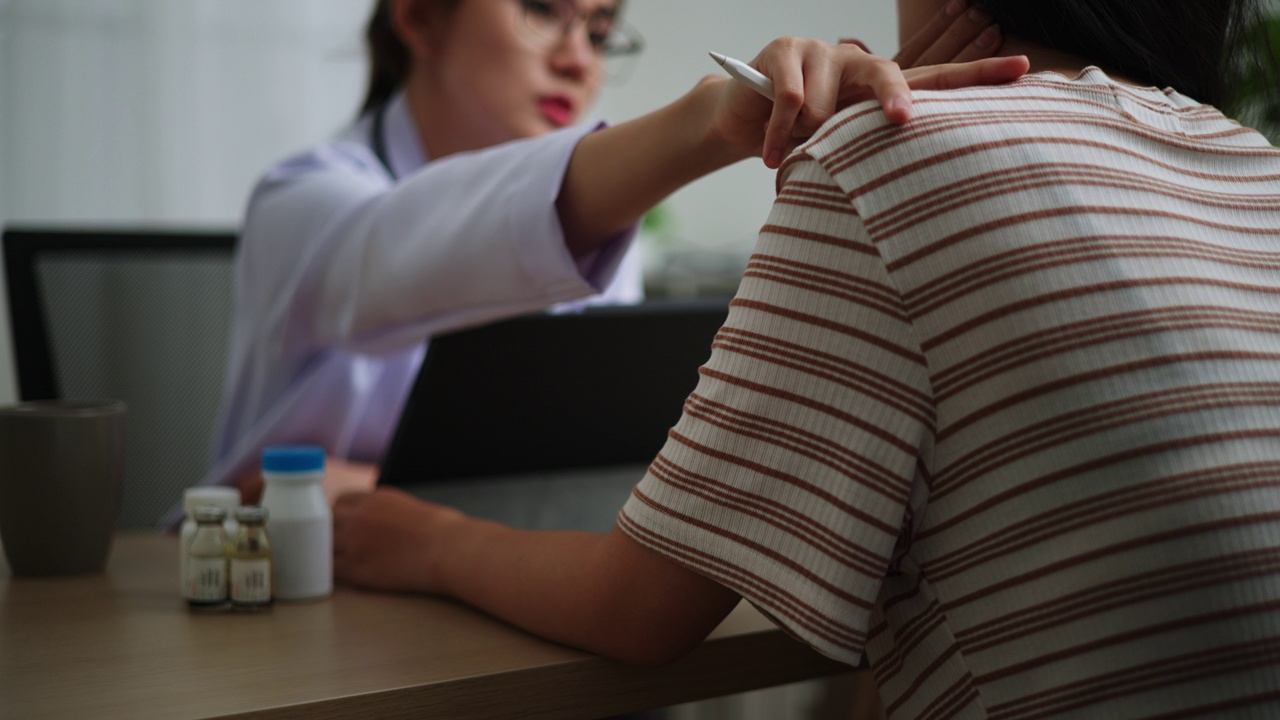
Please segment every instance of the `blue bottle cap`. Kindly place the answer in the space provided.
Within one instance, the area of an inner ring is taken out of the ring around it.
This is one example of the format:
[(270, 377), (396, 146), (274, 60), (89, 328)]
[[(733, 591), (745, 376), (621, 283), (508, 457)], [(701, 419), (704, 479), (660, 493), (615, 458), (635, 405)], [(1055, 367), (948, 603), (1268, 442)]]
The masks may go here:
[(325, 454), (323, 448), (316, 446), (275, 446), (264, 448), (262, 456), (262, 472), (315, 472), (324, 470)]

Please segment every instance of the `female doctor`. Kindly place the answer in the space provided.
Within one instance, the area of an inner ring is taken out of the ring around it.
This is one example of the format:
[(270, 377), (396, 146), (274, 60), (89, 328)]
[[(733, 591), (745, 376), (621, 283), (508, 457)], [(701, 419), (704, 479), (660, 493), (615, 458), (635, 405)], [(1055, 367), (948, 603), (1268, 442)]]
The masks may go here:
[[(1025, 66), (1015, 58), (905, 71), (855, 45), (789, 40), (774, 41), (751, 63), (774, 80), (777, 100), (771, 103), (740, 83), (709, 76), (672, 104), (632, 121), (610, 127), (574, 125), (601, 87), (605, 57), (639, 48), (618, 31), (619, 0), (378, 0), (367, 30), (373, 63), (369, 95), (362, 116), (330, 143), (286, 160), (268, 171), (252, 193), (240, 240), (232, 337), (213, 466), (204, 482), (240, 485), (247, 503), (260, 493), (256, 464), (264, 445), (302, 443), (322, 445), (331, 457), (326, 485), (331, 497), (346, 489), (368, 489), (431, 335), (504, 317), (592, 302), (633, 302), (642, 299), (641, 275), (630, 243), (638, 219), (668, 194), (696, 178), (758, 153), (770, 168), (842, 104), (874, 95), (892, 120), (905, 121), (910, 113), (909, 88), (1005, 82), (1020, 76)], [(965, 60), (993, 52), (985, 20), (949, 12), (920, 55)]]

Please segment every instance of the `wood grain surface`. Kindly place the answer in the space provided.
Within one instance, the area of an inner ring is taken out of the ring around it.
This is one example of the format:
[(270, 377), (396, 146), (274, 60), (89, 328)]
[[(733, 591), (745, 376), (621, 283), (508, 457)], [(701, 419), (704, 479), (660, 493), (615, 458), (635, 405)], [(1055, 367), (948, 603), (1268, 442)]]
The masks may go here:
[(849, 671), (793, 640), (744, 602), (704, 643), (677, 663), (658, 669), (634, 668), (538, 639), (479, 612), (448, 600), (338, 588), (329, 599), (279, 604), (262, 613), (193, 614), (178, 593), (178, 543), (174, 536), (148, 534), (117, 537), (105, 573), (71, 578), (13, 578), (6, 564), (0, 566), (0, 718), (406, 718), (592, 718), (669, 705)]

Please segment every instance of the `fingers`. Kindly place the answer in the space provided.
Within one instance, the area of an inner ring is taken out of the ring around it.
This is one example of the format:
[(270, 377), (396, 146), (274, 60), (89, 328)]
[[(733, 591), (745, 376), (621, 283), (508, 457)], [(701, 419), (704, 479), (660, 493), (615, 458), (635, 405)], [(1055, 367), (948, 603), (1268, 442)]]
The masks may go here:
[(372, 494), (371, 492), (353, 492), (339, 497), (333, 501), (333, 510), (354, 510), (364, 504), (369, 499)]
[(264, 488), (264, 483), (259, 468), (252, 468), (243, 472), (234, 478), (234, 484), (241, 492), (241, 504), (248, 505), (259, 505)]
[(894, 59), (903, 67), (916, 67), (956, 61), (965, 61), (992, 56), (1000, 48), (1001, 38), (998, 28), (992, 31), (992, 18), (982, 11), (968, 6), (966, 0), (951, 0), (944, 7), (943, 12), (933, 16), (925, 26), (904, 44)]
[(980, 36), (984, 38), (984, 42), (990, 50), (984, 57), (994, 53), (999, 43), (992, 43), (992, 35), (982, 35), (992, 23), (990, 16), (977, 9), (970, 8), (961, 16), (953, 21), (939, 38), (921, 53), (912, 65), (919, 66), (950, 62), (963, 51), (976, 48), (976, 42)]
[(951, 0), (944, 7), (943, 12), (930, 18), (927, 24), (904, 43), (894, 58), (899, 64), (905, 67), (912, 67), (917, 65), (919, 59), (947, 30), (967, 9), (967, 3), (963, 0)]
[(910, 88), (918, 90), (923, 89), (948, 89), (986, 85), (993, 85), (1011, 82), (1025, 74), (1029, 67), (1029, 60), (1024, 56), (984, 59), (961, 64), (952, 64), (915, 68), (905, 71), (904, 75)]
[(331, 504), (339, 497), (353, 493), (367, 493), (375, 488), (378, 475), (378, 468), (374, 465), (338, 461), (328, 465), (322, 485), (325, 493)]
[(910, 89), (902, 71), (896, 63), (867, 52), (861, 43), (852, 42), (834, 46), (814, 41), (784, 39), (773, 42), (756, 60), (757, 66), (773, 80), (775, 97), (761, 150), (766, 167), (776, 168), (799, 141), (808, 137), (830, 118), (841, 105), (854, 98), (874, 97), (881, 103), (888, 118), (893, 122), (901, 123), (909, 119), (911, 110)]
[(838, 44), (850, 44), (860, 48), (863, 52), (872, 53), (869, 47), (861, 41), (855, 38), (842, 38), (838, 40)]
[(790, 141), (796, 120), (807, 101), (805, 91), (810, 84), (805, 74), (809, 71), (805, 64), (802, 50), (794, 44), (776, 41), (770, 45), (775, 48), (775, 54), (769, 58), (759, 57), (757, 61), (767, 64), (770, 69), (765, 73), (771, 75), (774, 87), (774, 100), (763, 143), (762, 152), (766, 167), (775, 168), (781, 163), (785, 147)]
[[(797, 49), (799, 57), (797, 61), (800, 71), (797, 80), (802, 84), (799, 91), (793, 94), (792, 78), (789, 73), (784, 93), (779, 93), (775, 85), (775, 101), (763, 144), (765, 164), (775, 169), (797, 144), (797, 140), (807, 138), (832, 116), (837, 108), (842, 80), (842, 67), (835, 61), (828, 45), (815, 43)], [(866, 56), (865, 51), (851, 47), (850, 51)]]
[(902, 123), (907, 121), (911, 114), (911, 102), (910, 87), (903, 72), (897, 63), (874, 55), (863, 53), (854, 63), (846, 62), (842, 96), (841, 101), (864, 96), (869, 91), (880, 103), (887, 118), (893, 123)]
[(951, 62), (960, 63), (970, 62), (991, 57), (999, 50), (1003, 42), (1003, 37), (998, 25), (989, 25), (973, 41), (953, 57)]
[(360, 511), (372, 497), (372, 493), (352, 493), (339, 496), (332, 503), (333, 544), (332, 549), (335, 565), (335, 577), (345, 577), (347, 573), (343, 564), (344, 571), (339, 573), (339, 563), (348, 563), (361, 554), (358, 550), (351, 547), (353, 543), (358, 548), (361, 544), (360, 540), (351, 536), (360, 534), (358, 529), (362, 524), (361, 518), (365, 517)]
[[(814, 41), (785, 38), (772, 42), (752, 63), (772, 79), (775, 97), (760, 147), (765, 164), (771, 168), (778, 168), (787, 153), (829, 119), (834, 112), (852, 102), (874, 97), (881, 105), (889, 122), (905, 123), (912, 114), (911, 89), (944, 89), (1011, 82), (1027, 72), (1026, 57), (996, 58), (902, 70), (899, 64), (867, 52), (864, 45), (855, 41), (833, 46)], [(988, 39), (999, 31), (978, 29), (976, 33), (955, 34), (965, 40), (954, 48), (963, 57), (980, 55), (984, 49), (965, 49), (976, 37), (986, 34)], [(745, 120), (761, 123), (763, 110), (737, 115), (736, 123)], [(741, 106), (742, 89), (731, 86), (725, 97)]]

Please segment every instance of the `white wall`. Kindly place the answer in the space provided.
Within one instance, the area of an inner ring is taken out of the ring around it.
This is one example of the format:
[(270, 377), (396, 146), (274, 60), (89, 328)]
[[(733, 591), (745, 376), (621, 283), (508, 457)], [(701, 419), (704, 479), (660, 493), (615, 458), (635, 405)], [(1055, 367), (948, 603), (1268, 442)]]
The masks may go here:
[[(254, 178), (270, 161), (323, 139), (350, 119), (363, 89), (364, 65), (359, 34), (371, 0), (0, 0), (0, 223), (127, 224), (235, 227)], [(771, 0), (630, 0), (629, 18), (645, 37), (647, 49), (626, 85), (608, 88), (595, 113), (616, 123), (675, 98), (705, 74), (719, 71), (705, 54), (712, 49), (749, 60), (770, 38), (787, 33), (828, 39), (855, 34), (886, 54), (895, 49), (892, 1), (812, 0), (802, 5)], [(694, 184), (668, 202), (677, 240), (696, 246), (740, 251), (752, 242), (773, 194), (772, 175), (756, 162), (747, 162)], [(7, 308), (0, 315), (0, 404), (15, 398)]]
[[(713, 50), (749, 61), (767, 42), (780, 35), (798, 35), (834, 41), (843, 35), (860, 37), (884, 54), (896, 50), (895, 3), (891, 0), (810, 0), (790, 3), (768, 0), (629, 0), (628, 17), (646, 38), (646, 51), (634, 75), (623, 86), (607, 88), (599, 108), (602, 116), (611, 120), (630, 118), (676, 97), (704, 75), (722, 72), (706, 54)], [(669, 202), (682, 241), (700, 246), (751, 245), (774, 196), (773, 174), (757, 161), (748, 161), (692, 185), (675, 195)]]

